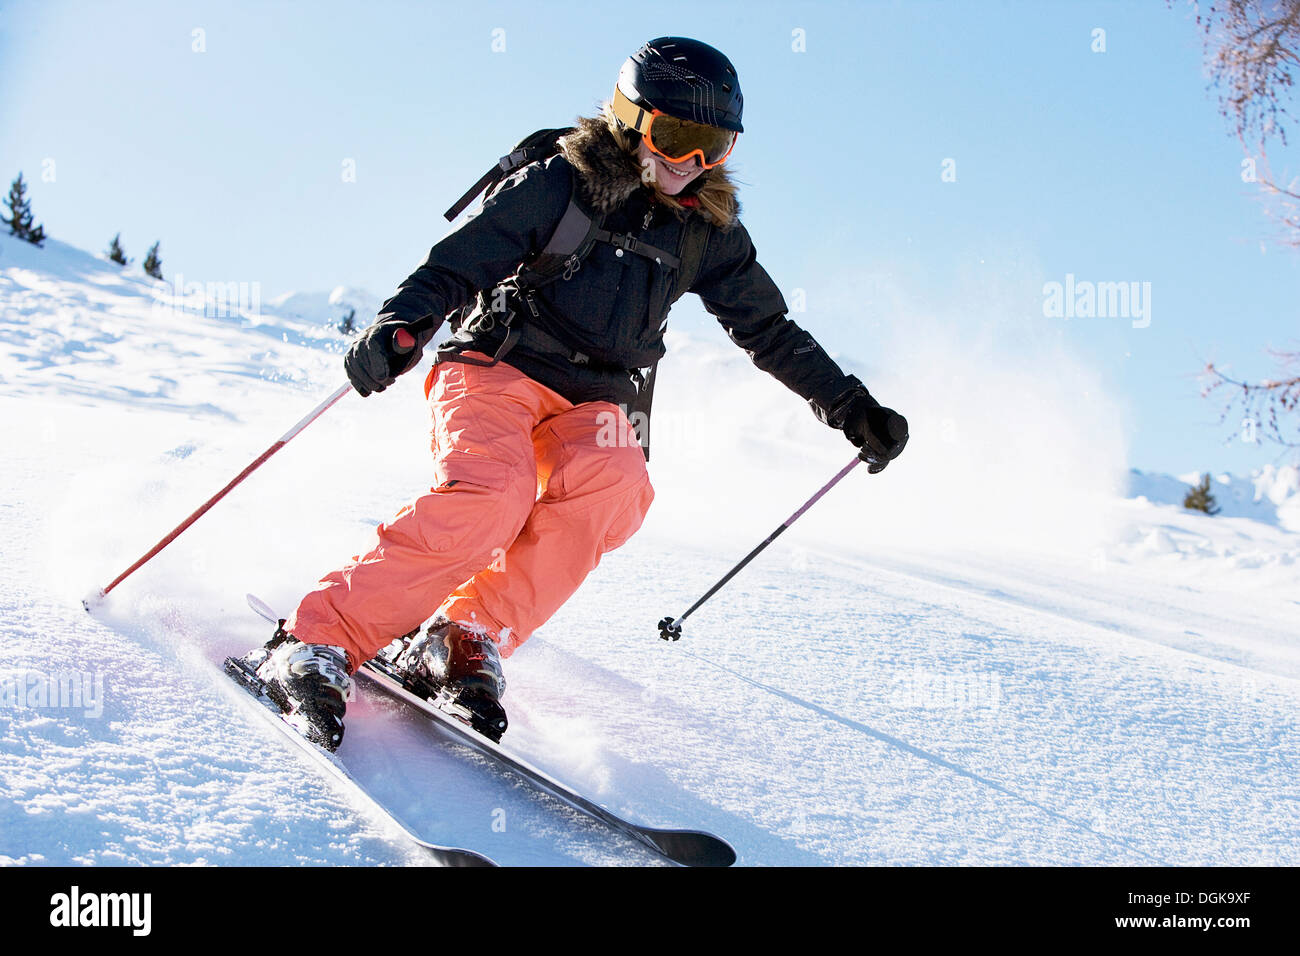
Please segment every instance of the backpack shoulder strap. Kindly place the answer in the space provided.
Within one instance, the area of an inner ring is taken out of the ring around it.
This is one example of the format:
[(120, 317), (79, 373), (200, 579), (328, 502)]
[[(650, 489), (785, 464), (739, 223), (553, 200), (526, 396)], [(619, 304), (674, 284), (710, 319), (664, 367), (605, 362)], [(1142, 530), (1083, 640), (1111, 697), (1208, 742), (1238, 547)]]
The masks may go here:
[(485, 172), (473, 186), (443, 214), (449, 223), (456, 218), (481, 194), (486, 192), (489, 197), (498, 183), (519, 168), (537, 160), (548, 158), (558, 152), (558, 139), (574, 130), (573, 126), (538, 130), (521, 140), (511, 152), (500, 158), (496, 164)]
[(713, 228), (711, 223), (702, 216), (696, 214), (687, 220), (678, 255), (679, 263), (672, 300), (674, 302), (689, 291), (699, 275), (708, 241)]
[[(677, 255), (678, 262), (669, 300), (665, 305), (670, 306), (688, 292), (698, 276), (701, 269), (708, 240), (712, 230), (712, 224), (701, 216), (696, 215), (688, 218), (685, 224)], [(641, 374), (637, 396), (629, 414), (638, 419), (634, 422), (646, 461), (650, 458), (649, 414), (652, 403), (658, 360)], [(656, 310), (651, 314), (658, 315), (658, 309), (652, 304)]]
[(651, 303), (651, 315), (657, 317), (666, 313), (668, 308), (689, 291), (699, 275), (712, 226), (710, 222), (698, 215), (692, 215), (685, 221), (677, 252), (672, 264), (675, 271), (670, 283), (660, 284)]
[(546, 244), (537, 254), (521, 265), (517, 271), (517, 280), (521, 290), (538, 288), (561, 276), (568, 280), (581, 266), (581, 262), (589, 253), (601, 235), (604, 216), (590, 212), (576, 199), (576, 188), (571, 194), (567, 205)]

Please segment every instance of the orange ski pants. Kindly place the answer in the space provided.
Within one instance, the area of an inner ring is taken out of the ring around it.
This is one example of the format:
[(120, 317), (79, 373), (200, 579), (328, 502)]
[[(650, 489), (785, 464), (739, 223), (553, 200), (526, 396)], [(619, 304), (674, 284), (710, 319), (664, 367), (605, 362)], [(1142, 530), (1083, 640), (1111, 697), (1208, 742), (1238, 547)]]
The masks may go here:
[(608, 402), (573, 403), (506, 364), (484, 367), (449, 361), (436, 364), (424, 384), (432, 414), (433, 487), (378, 527), (372, 550), (323, 577), (287, 621), (286, 630), (304, 642), (332, 644), (346, 649), (353, 670), (394, 639), (411, 632), (436, 613), (487, 631), (507, 657), (559, 609), (606, 553), (620, 546), (640, 527), (653, 498), (643, 452), (621, 408)]

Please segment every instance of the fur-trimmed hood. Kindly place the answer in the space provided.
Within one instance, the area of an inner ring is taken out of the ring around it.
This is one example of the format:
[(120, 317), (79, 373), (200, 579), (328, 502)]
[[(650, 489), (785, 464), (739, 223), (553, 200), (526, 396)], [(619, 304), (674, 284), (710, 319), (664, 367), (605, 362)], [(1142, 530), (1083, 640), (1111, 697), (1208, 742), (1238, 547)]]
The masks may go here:
[[(625, 133), (614, 133), (605, 117), (583, 117), (578, 119), (575, 131), (559, 140), (560, 152), (578, 173), (578, 187), (581, 199), (597, 212), (606, 213), (618, 207), (643, 186), (641, 166), (633, 152), (618, 141)], [(736, 187), (723, 164), (705, 171), (679, 195), (695, 197), (697, 204), (689, 206), (656, 191), (657, 199), (683, 218), (694, 212), (704, 216), (723, 229), (729, 229), (739, 218), (739, 204)]]

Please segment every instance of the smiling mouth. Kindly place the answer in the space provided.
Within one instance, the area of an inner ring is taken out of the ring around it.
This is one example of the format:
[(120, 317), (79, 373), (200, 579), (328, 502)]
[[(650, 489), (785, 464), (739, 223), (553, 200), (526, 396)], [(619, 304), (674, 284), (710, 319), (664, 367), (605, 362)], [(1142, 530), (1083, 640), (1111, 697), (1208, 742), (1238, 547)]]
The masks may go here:
[(690, 178), (695, 173), (694, 169), (688, 168), (682, 172), (665, 162), (661, 162), (662, 166), (677, 178), (682, 179)]

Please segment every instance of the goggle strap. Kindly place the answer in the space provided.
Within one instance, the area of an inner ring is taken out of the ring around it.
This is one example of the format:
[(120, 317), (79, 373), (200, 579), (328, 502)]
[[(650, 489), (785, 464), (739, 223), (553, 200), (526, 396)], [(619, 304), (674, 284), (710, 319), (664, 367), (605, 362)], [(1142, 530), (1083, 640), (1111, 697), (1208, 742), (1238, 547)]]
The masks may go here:
[(644, 133), (648, 128), (653, 117), (647, 110), (631, 102), (621, 90), (616, 87), (614, 92), (613, 105), (615, 116), (639, 133)]

